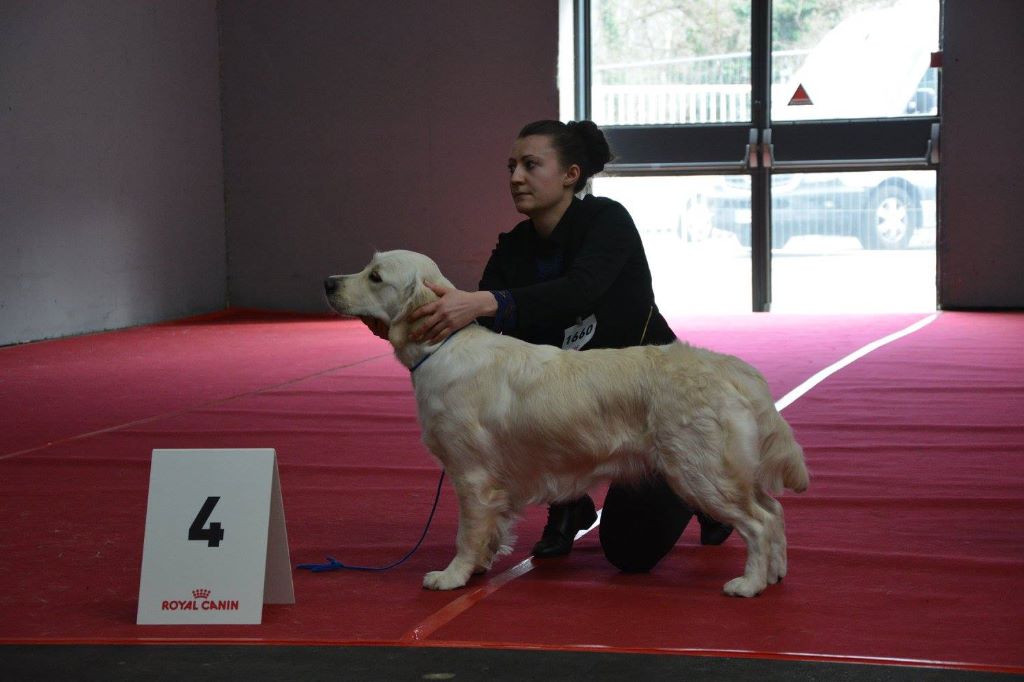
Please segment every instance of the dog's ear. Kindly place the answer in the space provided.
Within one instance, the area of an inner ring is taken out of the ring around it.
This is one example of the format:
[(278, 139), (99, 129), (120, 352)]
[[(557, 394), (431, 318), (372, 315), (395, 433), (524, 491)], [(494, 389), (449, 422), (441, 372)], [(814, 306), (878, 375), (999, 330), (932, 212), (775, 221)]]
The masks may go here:
[(404, 290), (402, 295), (406, 302), (396, 318), (392, 321), (389, 332), (389, 340), (396, 348), (404, 344), (411, 329), (422, 324), (422, 320), (409, 320), (409, 316), (418, 308), (434, 301), (438, 300), (438, 296), (428, 287), (424, 283), (422, 278), (418, 275)]
[(406, 288), (405, 293), (406, 304), (402, 312), (400, 313), (399, 318), (406, 318), (417, 309), (422, 306), (435, 301), (439, 298), (430, 288), (425, 285), (423, 278), (418, 275)]

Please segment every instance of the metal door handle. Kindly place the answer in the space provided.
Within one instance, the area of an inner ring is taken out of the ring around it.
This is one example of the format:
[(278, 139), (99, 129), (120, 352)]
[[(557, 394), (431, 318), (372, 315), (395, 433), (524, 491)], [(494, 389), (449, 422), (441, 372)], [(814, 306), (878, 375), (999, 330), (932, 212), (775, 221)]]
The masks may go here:
[(774, 164), (774, 146), (771, 141), (772, 137), (772, 132), (771, 128), (767, 128), (762, 131), (761, 144), (761, 166), (764, 168), (772, 168)]
[(746, 145), (743, 163), (745, 169), (754, 169), (758, 167), (759, 150), (758, 131), (755, 127), (749, 130), (748, 144)]
[(940, 124), (936, 122), (931, 124), (931, 134), (927, 147), (926, 160), (931, 165), (938, 165), (940, 161)]

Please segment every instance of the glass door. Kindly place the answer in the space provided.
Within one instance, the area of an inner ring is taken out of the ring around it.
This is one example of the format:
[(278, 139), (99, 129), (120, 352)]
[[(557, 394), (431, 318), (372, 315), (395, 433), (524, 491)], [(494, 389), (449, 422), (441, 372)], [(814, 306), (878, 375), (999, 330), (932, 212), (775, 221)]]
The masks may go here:
[(617, 157), (607, 177), (594, 179), (594, 192), (614, 197), (630, 208), (645, 240), (659, 299), (668, 312), (754, 310), (909, 310), (935, 307), (935, 171), (938, 158), (938, 70), (932, 66), (939, 40), (939, 0), (852, 0), (799, 3), (763, 0), (578, 0), (575, 6), (578, 86), (577, 117), (590, 117), (605, 129)]
[[(750, 311), (754, 283), (751, 251), (714, 228), (707, 197), (731, 175), (748, 172), (744, 154), (753, 130), (754, 108), (762, 105), (752, 96), (753, 40), (749, 0), (698, 3), (675, 3), (611, 0), (593, 0), (577, 4), (582, 29), (589, 37), (576, 64), (585, 64), (578, 117), (589, 117), (605, 130), (616, 157), (605, 176), (593, 180), (593, 192), (620, 200), (632, 214), (643, 237), (660, 306), (665, 313)], [(751, 213), (751, 191), (748, 186), (735, 200), (737, 212)]]

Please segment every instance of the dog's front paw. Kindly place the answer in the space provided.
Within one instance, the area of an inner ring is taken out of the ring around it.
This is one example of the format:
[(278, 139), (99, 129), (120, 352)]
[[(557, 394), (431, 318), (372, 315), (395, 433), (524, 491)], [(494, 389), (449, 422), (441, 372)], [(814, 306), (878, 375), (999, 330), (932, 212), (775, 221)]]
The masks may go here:
[(765, 585), (756, 583), (756, 582), (745, 577), (741, 576), (730, 581), (724, 585), (723, 591), (727, 596), (742, 597), (755, 597), (764, 589)]
[(443, 571), (435, 571), (427, 573), (424, 577), (423, 584), (424, 588), (432, 590), (450, 590), (462, 587), (466, 584), (466, 580), (450, 571), (447, 570)]

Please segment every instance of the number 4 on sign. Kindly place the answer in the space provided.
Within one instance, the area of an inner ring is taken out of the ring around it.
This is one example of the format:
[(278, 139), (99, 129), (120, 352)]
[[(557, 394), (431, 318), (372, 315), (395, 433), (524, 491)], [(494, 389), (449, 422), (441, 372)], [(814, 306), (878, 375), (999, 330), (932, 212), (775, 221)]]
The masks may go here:
[(228, 623), (261, 623), (264, 603), (294, 603), (290, 561), (275, 450), (271, 449), (213, 450), (153, 450), (137, 621), (141, 624)]
[(188, 538), (191, 541), (207, 541), (209, 547), (220, 547), (220, 541), (224, 539), (224, 532), (219, 522), (211, 523), (208, 528), (204, 527), (208, 520), (213, 510), (220, 498), (212, 496), (207, 498), (189, 529)]

